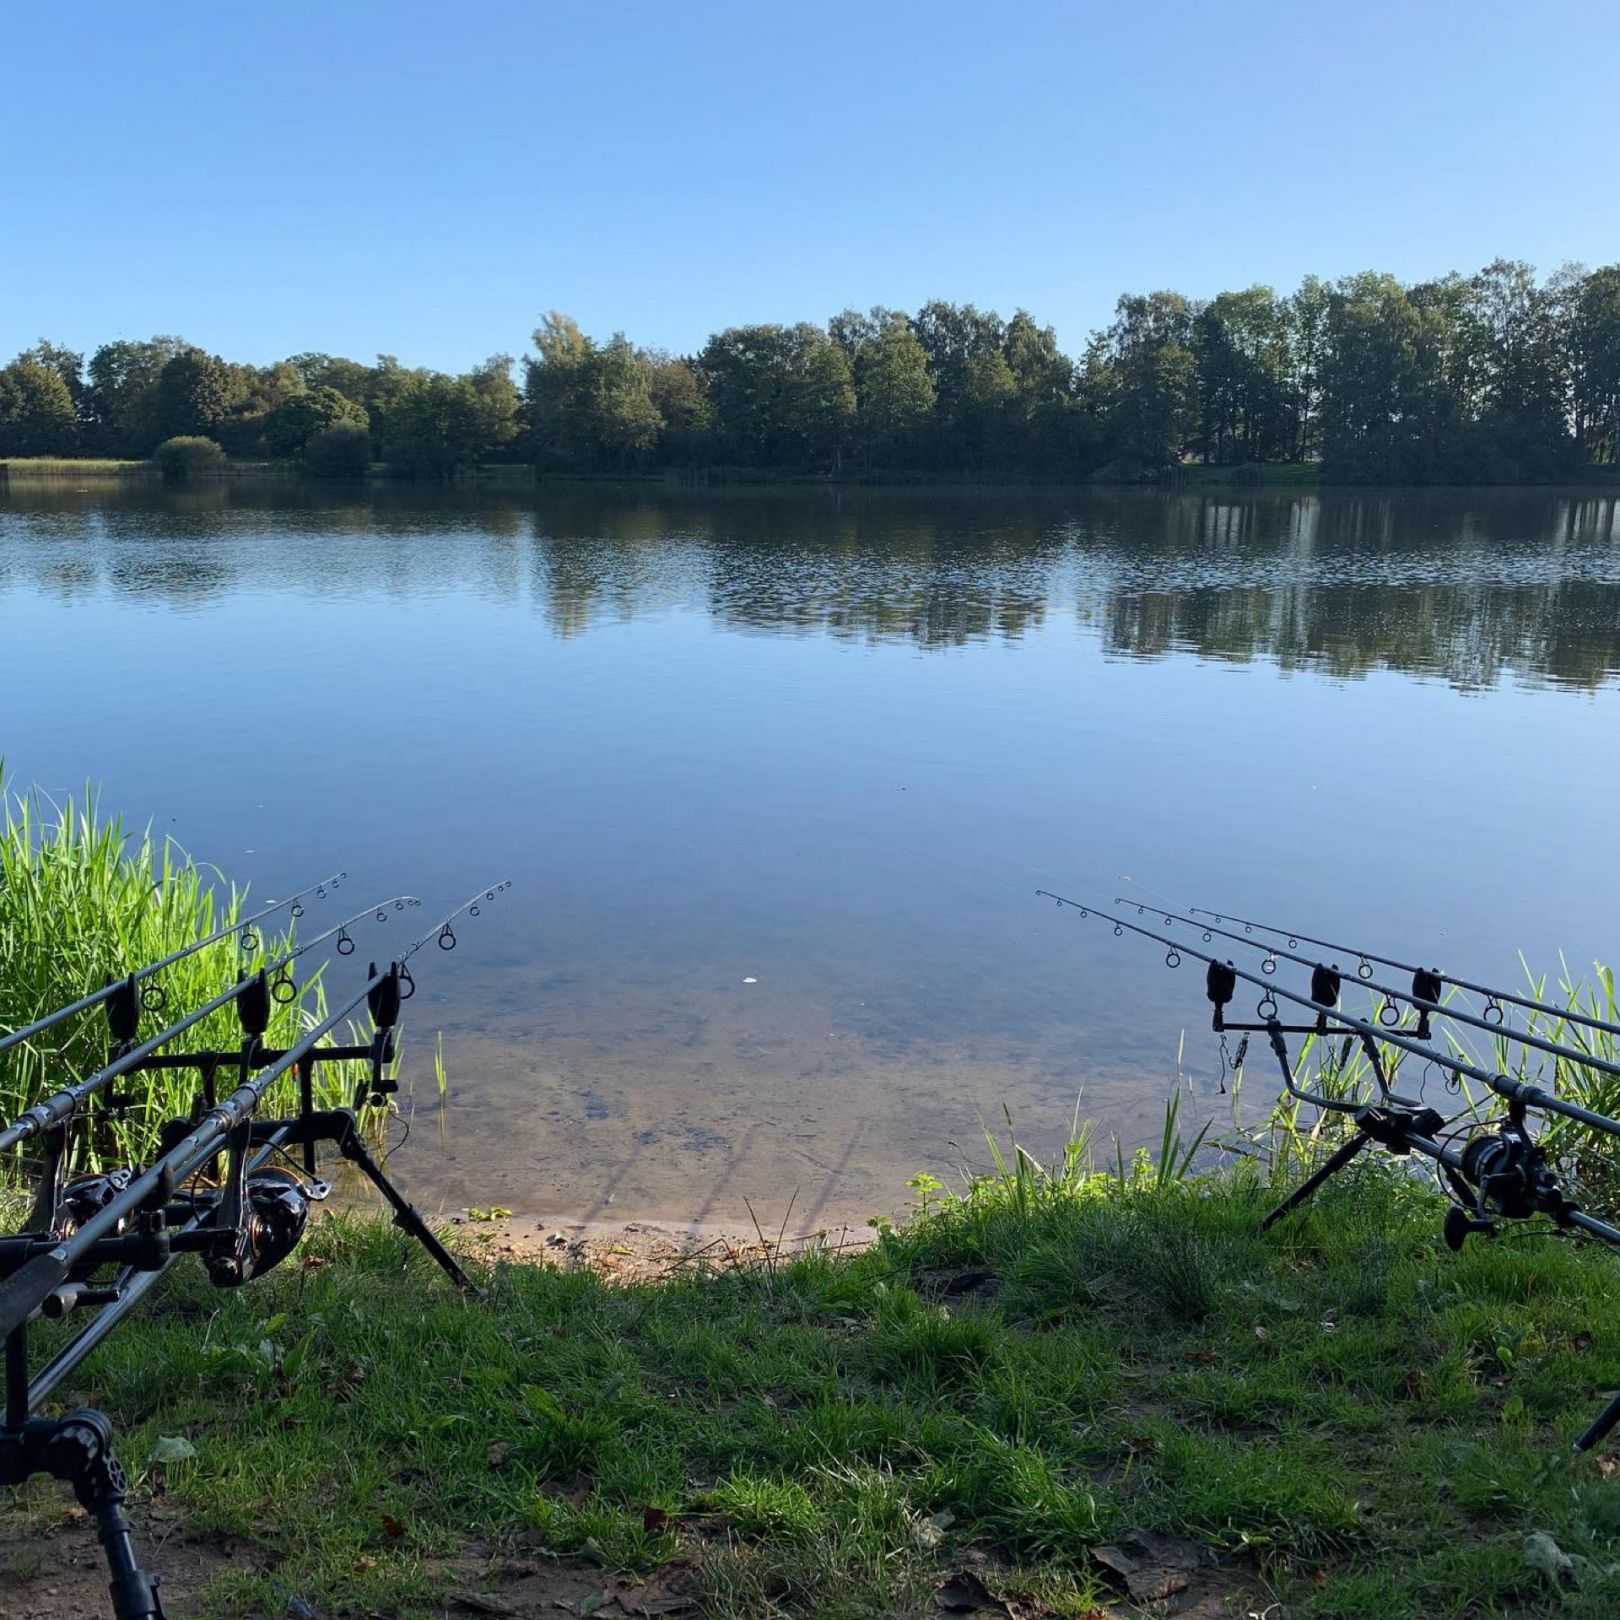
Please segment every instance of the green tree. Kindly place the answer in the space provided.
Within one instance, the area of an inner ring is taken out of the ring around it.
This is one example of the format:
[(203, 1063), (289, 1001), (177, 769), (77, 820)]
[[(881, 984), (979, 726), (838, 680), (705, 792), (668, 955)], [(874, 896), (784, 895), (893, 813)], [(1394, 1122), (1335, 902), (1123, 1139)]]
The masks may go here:
[(1289, 349), (1284, 308), (1270, 287), (1258, 284), (1241, 292), (1222, 292), (1198, 312), (1195, 328), (1203, 459), (1217, 463), (1265, 461), (1285, 451), (1290, 445), (1292, 424), (1288, 390)]
[(710, 448), (711, 412), (701, 377), (692, 362), (686, 358), (654, 353), (648, 356), (651, 367), (650, 397), (662, 423), (657, 448), (657, 459), (667, 464), (693, 464), (702, 460)]
[(927, 355), (929, 371), (937, 395), (932, 421), (932, 459), (935, 466), (956, 470), (976, 468), (982, 464), (986, 433), (997, 425), (1002, 405), (1017, 389), (1004, 353), (1005, 325), (997, 313), (935, 299), (924, 305), (913, 319), (913, 327)]
[(371, 436), (365, 427), (353, 419), (345, 419), (312, 434), (302, 446), (303, 463), (312, 476), (327, 478), (360, 479), (368, 474), (372, 459)]
[(72, 393), (59, 371), (31, 356), (27, 352), (0, 371), (0, 456), (42, 456), (70, 454), (78, 447), (78, 423)]
[(836, 467), (854, 416), (855, 396), (847, 353), (827, 332), (806, 322), (790, 327), (773, 324), (731, 328), (712, 336), (696, 362), (711, 404), (717, 454), (741, 465), (799, 470)]
[(1538, 284), (1531, 265), (1498, 259), (1479, 272), (1467, 285), (1467, 308), (1479, 335), (1478, 355), (1483, 428), (1496, 474), (1507, 478), (1551, 476), (1567, 461), (1574, 442), (1570, 430), (1570, 376), (1561, 327), (1563, 313), (1552, 289)]
[(324, 385), (292, 392), (266, 415), (263, 434), (273, 452), (282, 456), (299, 455), (312, 437), (344, 422), (363, 429), (369, 427), (369, 416), (365, 409), (332, 387)]
[(1421, 316), (1406, 290), (1392, 275), (1368, 271), (1336, 282), (1330, 296), (1328, 318), (1328, 353), (1323, 369), (1323, 458), (1336, 475), (1356, 480), (1409, 477), (1406, 412), (1414, 395)]
[(626, 470), (639, 462), (657, 442), (665, 422), (653, 398), (654, 366), (650, 357), (618, 332), (603, 346), (587, 337), (572, 319), (553, 310), (533, 335), (536, 353), (525, 362), (524, 400), (528, 417), (532, 452), (537, 465), (562, 470)]
[(409, 476), (448, 478), (465, 466), (475, 464), (509, 442), (515, 430), (513, 403), (516, 395), (500, 388), (496, 373), (506, 362), (502, 357), (458, 378), (434, 371), (405, 371), (394, 362), (379, 365), (386, 377), (385, 415), (387, 434), (385, 454), (390, 467)]
[(1613, 464), (1620, 460), (1620, 264), (1600, 268), (1578, 279), (1571, 292), (1568, 336), (1574, 425), (1577, 439), (1588, 459)]
[(852, 347), (847, 326), (845, 338), (835, 337), (852, 356), (856, 397), (855, 433), (868, 468), (875, 462), (905, 465), (922, 440), (935, 406), (936, 390), (928, 368), (928, 355), (907, 316), (893, 311), (874, 311), (865, 330)]
[(189, 346), (176, 337), (159, 336), (143, 342), (120, 341), (103, 345), (93, 353), (87, 367), (88, 382), (84, 402), (87, 447), (103, 455), (146, 456), (163, 435), (158, 430), (156, 397), (160, 375), (167, 362)]
[(1286, 396), (1291, 418), (1288, 453), (1294, 461), (1304, 460), (1320, 453), (1320, 420), (1322, 408), (1322, 376), (1328, 353), (1330, 289), (1318, 276), (1307, 275), (1293, 295), (1286, 301), (1283, 312), (1289, 368)]
[(19, 355), (18, 359), (46, 366), (59, 376), (68, 390), (77, 412), (85, 393), (84, 360), (83, 352), (75, 351), (41, 338), (35, 346)]
[(1180, 463), (1198, 424), (1197, 369), (1193, 346), (1195, 309), (1182, 295), (1166, 290), (1146, 295), (1125, 295), (1118, 301), (1114, 323), (1092, 340), (1085, 363), (1087, 402), (1106, 422), (1105, 445), (1121, 470), (1155, 476)]
[(195, 348), (186, 348), (165, 363), (158, 377), (153, 404), (153, 432), (163, 438), (204, 436), (215, 437), (245, 393), (238, 373), (221, 358)]

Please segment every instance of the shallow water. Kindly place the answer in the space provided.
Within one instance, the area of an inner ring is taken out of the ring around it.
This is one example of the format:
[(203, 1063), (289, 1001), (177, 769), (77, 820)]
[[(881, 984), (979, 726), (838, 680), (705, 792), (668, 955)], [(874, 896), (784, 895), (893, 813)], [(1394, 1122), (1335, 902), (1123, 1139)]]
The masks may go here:
[[(487, 881), (514, 879), (447, 957), (431, 952), (408, 1023), (406, 1074), (421, 1107), (395, 1164), (425, 1204), (684, 1219), (806, 1224), (896, 1207), (913, 1170), (947, 1170), (1006, 1109), (1037, 1148), (1059, 1140), (1076, 1106), (1129, 1144), (1155, 1135), (1185, 1029), (1186, 1121), (1229, 1118), (1199, 974), (1164, 970), (1162, 952), (1034, 899), (1034, 888), (1219, 906), (1513, 983), (1521, 948), (1535, 964), (1620, 957), (1614, 835), (1620, 725), (1620, 546), (1613, 495), (1491, 491), (1287, 494), (539, 491), (49, 490), (0, 487), (0, 742), (12, 779), (60, 792), (99, 782), (105, 806), (154, 825), (267, 896), (346, 865), (353, 903), (408, 887), (439, 911)], [(452, 1091), (434, 1118), (433, 1032), (441, 1030)], [(1262, 1106), (1271, 1077), (1251, 1062), (1245, 1106)], [(392, 919), (360, 951), (397, 947)]]

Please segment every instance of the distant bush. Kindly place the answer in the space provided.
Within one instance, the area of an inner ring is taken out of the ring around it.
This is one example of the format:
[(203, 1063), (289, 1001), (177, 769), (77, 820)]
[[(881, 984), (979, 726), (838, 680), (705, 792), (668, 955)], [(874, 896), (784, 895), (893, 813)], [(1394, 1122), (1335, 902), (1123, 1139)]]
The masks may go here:
[(313, 434), (304, 444), (303, 457), (307, 472), (318, 477), (359, 479), (367, 475), (372, 459), (371, 438), (368, 429), (355, 423), (343, 422)]
[(160, 444), (153, 453), (153, 459), (166, 480), (184, 481), (196, 473), (210, 469), (223, 463), (225, 456), (222, 447), (211, 438), (190, 435), (171, 437)]

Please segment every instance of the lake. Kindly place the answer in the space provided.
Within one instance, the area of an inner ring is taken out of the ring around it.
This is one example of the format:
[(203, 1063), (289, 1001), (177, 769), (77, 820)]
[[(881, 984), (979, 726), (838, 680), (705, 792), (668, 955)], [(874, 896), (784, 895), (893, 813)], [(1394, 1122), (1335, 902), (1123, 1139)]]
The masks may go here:
[[(424, 897), (423, 920), (503, 877), (515, 885), (462, 930), (458, 952), (424, 954), (404, 1052), (418, 1117), (394, 1165), (428, 1208), (497, 1203), (537, 1216), (668, 1219), (801, 1226), (895, 1209), (913, 1171), (949, 1172), (1007, 1112), (1038, 1152), (1060, 1142), (1076, 1106), (1127, 1145), (1155, 1137), (1185, 1031), (1183, 1121), (1230, 1120), (1199, 971), (1034, 897), (1034, 890), (1222, 907), (1495, 982), (1520, 983), (1519, 951), (1538, 967), (1620, 958), (1620, 874), (1614, 856), (1620, 752), (1620, 543), (1612, 493), (711, 491), (639, 486), (436, 493), (408, 486), (81, 490), (0, 485), (0, 742), (11, 781), (61, 794), (95, 782), (105, 804), (270, 896), (346, 866), (350, 908), (404, 888)], [(333, 969), (335, 984), (406, 938), (394, 918)], [(434, 1119), (434, 1032), (442, 1031), (450, 1101)], [(1256, 1058), (1243, 1094), (1251, 1118), (1276, 1088)]]

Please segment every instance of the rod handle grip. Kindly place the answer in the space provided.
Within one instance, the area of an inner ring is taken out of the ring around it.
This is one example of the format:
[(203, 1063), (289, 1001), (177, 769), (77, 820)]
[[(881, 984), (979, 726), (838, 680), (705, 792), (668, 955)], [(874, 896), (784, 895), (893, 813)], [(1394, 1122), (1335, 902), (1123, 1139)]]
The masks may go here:
[(72, 1266), (59, 1247), (27, 1261), (0, 1286), (0, 1340), (23, 1325), (35, 1309), (68, 1278)]

